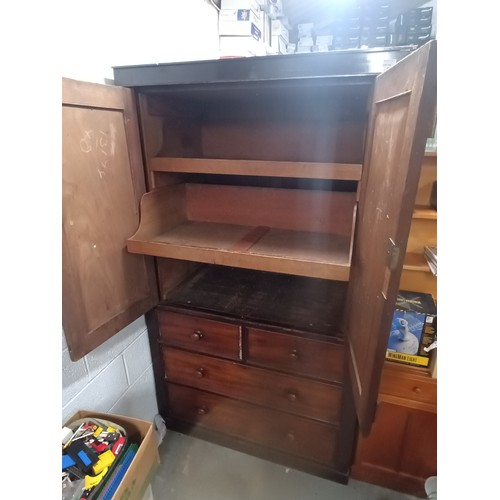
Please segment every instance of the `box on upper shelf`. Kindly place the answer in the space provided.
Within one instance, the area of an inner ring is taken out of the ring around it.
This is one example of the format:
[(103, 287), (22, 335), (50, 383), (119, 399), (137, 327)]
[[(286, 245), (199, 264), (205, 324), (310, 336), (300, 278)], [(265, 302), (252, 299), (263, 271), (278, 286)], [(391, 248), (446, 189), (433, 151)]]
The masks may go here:
[(260, 8), (259, 2), (256, 0), (221, 0), (221, 4), (220, 8), (221, 10), (230, 9), (250, 9), (257, 13), (259, 12)]
[(431, 350), (426, 350), (437, 340), (437, 307), (431, 294), (399, 290), (397, 298), (388, 343), (386, 358), (392, 361), (422, 367), (428, 367), (430, 362)]
[(252, 36), (260, 39), (262, 35), (260, 27), (261, 25), (261, 21), (260, 16), (256, 15), (254, 11), (249, 9), (226, 9), (219, 12), (219, 36)]
[(219, 39), (219, 54), (221, 58), (238, 57), (249, 57), (261, 55), (265, 55), (265, 46), (259, 39), (252, 36), (221, 36)]
[(271, 20), (271, 32), (272, 36), (281, 36), (286, 44), (288, 44), (289, 40), (289, 31), (284, 24), (281, 19), (276, 19), (278, 20)]

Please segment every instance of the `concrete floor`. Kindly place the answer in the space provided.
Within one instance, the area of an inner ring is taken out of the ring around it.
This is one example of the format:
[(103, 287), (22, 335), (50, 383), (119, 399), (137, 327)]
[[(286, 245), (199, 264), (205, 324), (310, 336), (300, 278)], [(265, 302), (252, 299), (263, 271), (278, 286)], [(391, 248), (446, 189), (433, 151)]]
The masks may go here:
[(154, 500), (313, 500), (418, 500), (414, 497), (351, 479), (348, 485), (344, 485), (281, 466), (264, 460), (178, 433), (169, 430), (159, 448), (161, 463), (151, 483), (152, 496)]

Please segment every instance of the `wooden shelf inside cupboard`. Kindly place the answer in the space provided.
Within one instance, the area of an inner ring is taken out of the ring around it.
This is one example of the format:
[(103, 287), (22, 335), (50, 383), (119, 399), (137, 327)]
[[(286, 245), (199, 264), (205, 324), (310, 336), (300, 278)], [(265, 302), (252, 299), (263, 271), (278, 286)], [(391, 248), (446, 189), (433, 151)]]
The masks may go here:
[(164, 157), (156, 157), (151, 159), (151, 170), (158, 172), (215, 174), (238, 175), (248, 175), (274, 177), (303, 178), (337, 180), (348, 180), (359, 181), (361, 177), (362, 164), (320, 162), (301, 162), (281, 161), (247, 160)]
[(432, 273), (427, 263), (423, 254), (413, 253), (407, 253), (405, 256), (403, 268), (406, 270), (413, 271), (425, 272)]
[(141, 201), (141, 220), (137, 232), (126, 241), (129, 252), (168, 258), (343, 281), (347, 281), (349, 276), (356, 198), (355, 192), (343, 192), (184, 183), (159, 188), (144, 195)]

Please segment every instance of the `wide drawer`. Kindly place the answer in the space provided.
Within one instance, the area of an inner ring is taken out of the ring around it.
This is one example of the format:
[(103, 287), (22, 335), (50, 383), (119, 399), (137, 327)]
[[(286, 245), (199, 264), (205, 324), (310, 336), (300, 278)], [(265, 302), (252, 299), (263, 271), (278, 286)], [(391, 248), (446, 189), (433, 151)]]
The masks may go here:
[(338, 423), (340, 414), (342, 391), (340, 387), (322, 382), (309, 380), (242, 364), (193, 353), (178, 350), (166, 347), (163, 351), (166, 377), (168, 381), (190, 386), (264, 406), (331, 423)]
[(332, 463), (334, 458), (337, 430), (332, 426), (256, 406), (240, 401), (193, 389), (172, 384), (168, 384), (169, 404), (169, 416), (251, 442), (324, 463)]
[(169, 345), (204, 353), (211, 354), (231, 359), (241, 359), (241, 328), (237, 325), (204, 318), (193, 315), (188, 315), (167, 311), (159, 310), (158, 317), (160, 339), (164, 341)]
[(334, 382), (342, 382), (344, 371), (344, 346), (336, 345), (331, 343), (253, 328), (248, 328), (248, 342), (247, 361), (253, 364), (322, 379)]
[(410, 368), (404, 369), (406, 367), (396, 366), (391, 366), (387, 362), (383, 369), (381, 381), (380, 390), (381, 395), (385, 394), (420, 402), (428, 403), (433, 405), (437, 405), (437, 386), (436, 379), (416, 372)]

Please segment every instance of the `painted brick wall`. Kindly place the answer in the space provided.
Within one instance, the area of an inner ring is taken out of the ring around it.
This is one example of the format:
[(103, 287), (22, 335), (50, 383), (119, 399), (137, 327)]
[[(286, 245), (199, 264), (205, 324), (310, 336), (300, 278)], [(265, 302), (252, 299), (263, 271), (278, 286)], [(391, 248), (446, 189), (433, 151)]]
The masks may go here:
[(62, 336), (62, 419), (63, 423), (78, 410), (88, 410), (120, 414), (151, 421), (158, 411), (154, 389), (154, 382), (147, 330), (144, 317), (141, 317), (92, 352), (76, 362), (71, 361), (64, 334)]

